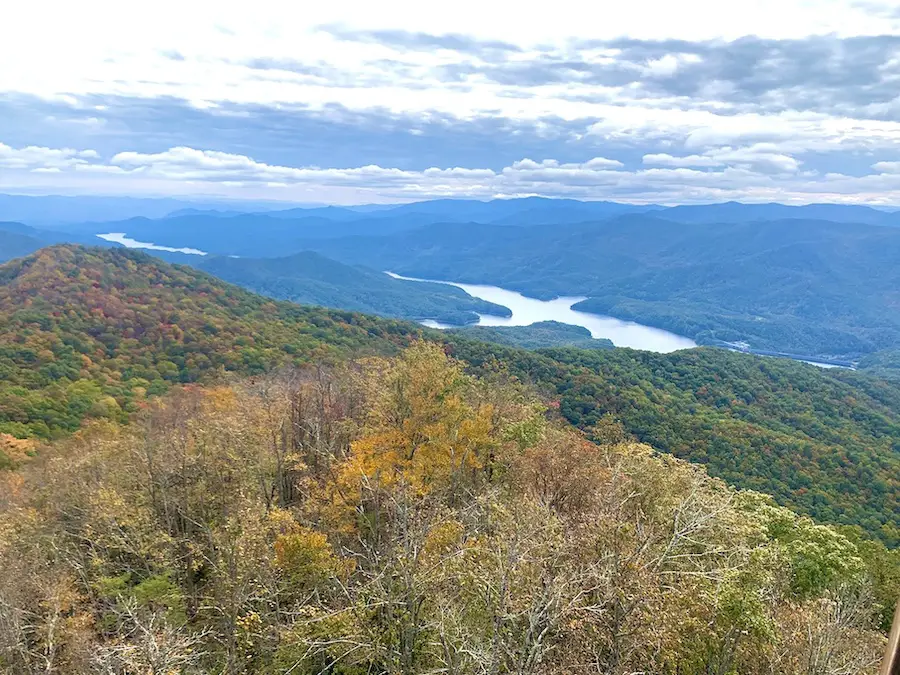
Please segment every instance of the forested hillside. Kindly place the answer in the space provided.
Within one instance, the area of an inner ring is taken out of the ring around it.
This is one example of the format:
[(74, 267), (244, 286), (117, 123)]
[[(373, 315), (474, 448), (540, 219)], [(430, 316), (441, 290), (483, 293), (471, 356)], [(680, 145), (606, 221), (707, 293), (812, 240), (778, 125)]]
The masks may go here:
[(629, 215), (600, 222), (516, 228), (494, 226), (444, 225), (422, 228), (399, 236), (361, 237), (309, 242), (310, 247), (338, 260), (375, 266), (416, 277), (496, 285), (540, 298), (580, 295), (589, 297), (576, 308), (653, 325), (707, 343), (717, 340), (749, 342), (753, 348), (812, 355), (841, 355), (850, 358), (900, 344), (900, 318), (895, 290), (900, 286), (900, 228), (824, 221), (794, 220), (736, 223), (678, 223), (647, 215)]
[(357, 314), (273, 302), (186, 267), (176, 267), (144, 254), (124, 249), (88, 249), (75, 246), (55, 246), (0, 268), (0, 432), (46, 438), (78, 429), (85, 417), (103, 417), (122, 420), (148, 396), (165, 392), (172, 384), (198, 381), (220, 372), (261, 373), (281, 364), (335, 359), (357, 352), (388, 353), (415, 331), (415, 327)]
[(298, 303), (332, 307), (418, 321), (427, 319), (458, 325), (477, 322), (479, 313), (509, 317), (510, 309), (471, 296), (461, 289), (444, 284), (431, 284), (394, 279), (381, 271), (359, 266), (345, 265), (310, 251), (277, 258), (192, 257), (194, 265), (226, 281), (242, 286), (262, 295)]
[(51, 447), (17, 473), (0, 474), (0, 668), (7, 673), (122, 673), (360, 675), (527, 673), (535, 675), (720, 673), (809, 675), (811, 663), (827, 672), (872, 673), (883, 650), (882, 601), (894, 594), (887, 555), (773, 504), (763, 495), (734, 491), (697, 467), (628, 441), (591, 444), (502, 371), (482, 381), (469, 376), (436, 344), (419, 343), (394, 360), (375, 359), (263, 376), (228, 388), (186, 388), (148, 405), (128, 427), (97, 421), (71, 439)]
[[(261, 374), (283, 364), (344, 360), (349, 354), (388, 354), (421, 332), (415, 325), (270, 301), (193, 270), (124, 249), (87, 249), (65, 246), (50, 248), (0, 267), (0, 431), (19, 437), (51, 438), (77, 430), (86, 418), (127, 419), (151, 397), (178, 383), (219, 381), (224, 373)], [(896, 384), (851, 373), (828, 372), (803, 364), (705, 349), (662, 355), (626, 350), (595, 352), (564, 350), (536, 353), (453, 338), (453, 347), (464, 361), (477, 365), (498, 357), (505, 367), (545, 389), (570, 421), (587, 429), (611, 414), (639, 439), (678, 456), (705, 464), (711, 473), (737, 485), (757, 489), (824, 522), (855, 524), (892, 545), (898, 542), (898, 440), (900, 436), (900, 395)]]
[(45, 244), (39, 240), (26, 234), (2, 229), (3, 223), (0, 223), (0, 262), (4, 262), (11, 259), (27, 255), (41, 248)]
[(553, 321), (544, 321), (525, 326), (486, 326), (480, 325), (451, 329), (451, 333), (477, 340), (498, 343), (498, 344), (527, 349), (536, 349), (554, 347), (572, 347), (580, 349), (613, 349), (614, 345), (611, 340), (603, 338), (595, 339), (587, 328)]
[(609, 415), (620, 420), (630, 434), (654, 447), (706, 466), (710, 473), (740, 487), (762, 491), (775, 496), (780, 502), (825, 522), (857, 525), (894, 547), (900, 539), (900, 384), (854, 373), (826, 370), (789, 360), (757, 357), (710, 348), (682, 351), (664, 355), (624, 349), (597, 351), (554, 349), (531, 353), (465, 341), (453, 343), (454, 353), (467, 362), (492, 364), (497, 358), (519, 375), (536, 382), (559, 401), (560, 411), (571, 422), (588, 430), (600, 423), (600, 434)]

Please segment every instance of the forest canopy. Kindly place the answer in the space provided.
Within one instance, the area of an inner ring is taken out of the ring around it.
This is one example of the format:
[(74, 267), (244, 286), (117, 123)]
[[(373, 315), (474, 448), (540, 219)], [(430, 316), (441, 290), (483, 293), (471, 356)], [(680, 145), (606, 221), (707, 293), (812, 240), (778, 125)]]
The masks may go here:
[(698, 467), (630, 441), (593, 444), (501, 366), (476, 379), (434, 343), (417, 343), (393, 359), (377, 357), (288, 369), (212, 388), (185, 385), (150, 403), (129, 426), (98, 420), (2, 478), (0, 518), (0, 667), (14, 673), (397, 673), (806, 673), (813, 661), (829, 671), (870, 673), (880, 657), (885, 599), (897, 590), (890, 554), (778, 506), (761, 494), (733, 490)]

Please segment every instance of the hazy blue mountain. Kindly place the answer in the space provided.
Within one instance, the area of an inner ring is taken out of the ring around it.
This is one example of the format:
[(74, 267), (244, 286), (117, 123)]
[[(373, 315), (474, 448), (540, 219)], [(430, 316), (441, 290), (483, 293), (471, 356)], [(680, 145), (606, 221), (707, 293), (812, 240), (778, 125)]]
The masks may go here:
[(39, 237), (39, 231), (38, 229), (20, 222), (6, 221), (0, 221), (0, 230), (7, 232), (30, 236), (35, 237)]
[(535, 197), (489, 200), (441, 199), (403, 204), (346, 206), (288, 205), (270, 202), (196, 201), (133, 198), (0, 195), (0, 220), (15, 220), (40, 226), (123, 221), (137, 217), (152, 219), (190, 216), (225, 217), (261, 215), (288, 220), (321, 218), (332, 221), (355, 221), (367, 218), (396, 218), (415, 214), (417, 223), (452, 222), (496, 223), (505, 225), (558, 224), (601, 220), (630, 213), (645, 213), (654, 211), (668, 219), (680, 222), (731, 222), (799, 218), (886, 225), (900, 225), (900, 216), (895, 209), (835, 204), (818, 204), (795, 206), (776, 204), (746, 204), (735, 202), (670, 207)]
[(662, 327), (704, 342), (746, 340), (755, 348), (814, 355), (854, 356), (900, 344), (900, 314), (897, 310), (897, 290), (900, 286), (900, 228), (804, 220), (719, 224), (676, 223), (647, 215), (630, 215), (602, 222), (559, 228), (446, 225), (426, 227), (397, 236), (348, 238), (309, 243), (318, 251), (345, 262), (367, 264), (411, 276), (500, 286), (545, 299), (561, 295), (584, 295), (590, 298), (578, 308)]
[(2, 229), (4, 223), (0, 223), (0, 262), (3, 262), (30, 254), (46, 245), (45, 242), (30, 236), (23, 234), (9, 231)]
[(734, 202), (716, 204), (702, 205), (683, 205), (666, 209), (656, 214), (661, 217), (679, 222), (700, 223), (726, 223), (771, 220), (796, 219), (827, 220), (837, 222), (900, 226), (900, 215), (860, 205), (824, 204), (815, 204), (794, 206), (775, 203), (749, 204)]
[(487, 201), (452, 199), (433, 200), (407, 204), (382, 206), (378, 208), (346, 207), (299, 208), (267, 213), (273, 217), (291, 219), (313, 217), (321, 217), (337, 221), (357, 221), (363, 216), (374, 219), (395, 219), (401, 216), (414, 216), (419, 223), (452, 222), (497, 223), (506, 225), (580, 222), (593, 219), (602, 219), (628, 213), (643, 212), (661, 207), (628, 205), (612, 202), (584, 202), (575, 200), (530, 197), (517, 199), (502, 199)]
[(357, 214), (355, 220), (337, 221), (319, 216), (292, 219), (264, 214), (243, 214), (232, 216), (195, 214), (158, 219), (137, 218), (103, 223), (93, 222), (65, 226), (66, 231), (81, 235), (120, 232), (135, 240), (178, 248), (188, 247), (220, 255), (235, 255), (243, 257), (278, 257), (305, 250), (304, 240), (373, 234), (384, 235), (410, 230), (433, 222), (430, 217), (419, 214), (403, 214), (391, 217), (373, 217)]
[(212, 209), (186, 208), (182, 208), (167, 214), (164, 218), (173, 218), (191, 216), (228, 217), (243, 215), (246, 211), (236, 210)]
[(543, 203), (517, 213), (489, 221), (491, 224), (524, 226), (535, 225), (562, 225), (580, 223), (590, 221), (600, 221), (626, 214), (656, 212), (660, 207), (651, 206), (637, 206), (607, 202), (581, 202), (570, 200), (546, 200), (550, 202), (559, 201), (563, 203)]
[(598, 201), (589, 202), (567, 199), (556, 199), (540, 197), (529, 197), (514, 199), (500, 199), (488, 201), (449, 199), (442, 199), (401, 205), (390, 210), (391, 214), (409, 213), (428, 214), (436, 221), (517, 224), (517, 218), (525, 218), (529, 224), (563, 222), (574, 222), (593, 219), (601, 219), (626, 213), (641, 212), (655, 208), (651, 207)]
[(4, 261), (29, 254), (41, 248), (52, 244), (65, 242), (109, 246), (106, 242), (98, 239), (95, 243), (93, 237), (89, 237), (39, 229), (19, 222), (0, 222), (0, 261)]
[(289, 205), (270, 202), (247, 202), (199, 200), (183, 200), (167, 198), (147, 198), (92, 196), (63, 196), (53, 195), (41, 196), (0, 194), (0, 220), (18, 221), (37, 226), (50, 226), (95, 221), (114, 221), (139, 216), (150, 218), (162, 218), (174, 211), (188, 208), (197, 209), (238, 209), (242, 211), (264, 211), (276, 208), (285, 208)]
[(467, 326), (463, 328), (451, 329), (451, 333), (478, 340), (527, 349), (536, 349), (556, 347), (572, 347), (591, 350), (602, 349), (614, 349), (614, 344), (607, 338), (593, 339), (589, 330), (583, 327), (552, 321), (542, 321), (526, 326)]
[[(348, 208), (333, 206), (325, 206), (323, 207), (306, 207), (294, 208), (269, 212), (265, 214), (274, 218), (291, 219), (303, 219), (312, 217), (316, 217), (339, 221), (352, 220), (357, 220), (366, 216), (361, 212)], [(372, 214), (381, 212), (377, 211)]]
[(366, 312), (391, 317), (418, 320), (428, 319), (459, 325), (478, 321), (476, 312), (505, 316), (512, 314), (507, 308), (475, 298), (453, 286), (405, 281), (392, 278), (382, 272), (359, 266), (348, 266), (308, 251), (287, 257), (260, 259), (192, 256), (191, 264), (222, 279), (270, 297), (299, 303)]

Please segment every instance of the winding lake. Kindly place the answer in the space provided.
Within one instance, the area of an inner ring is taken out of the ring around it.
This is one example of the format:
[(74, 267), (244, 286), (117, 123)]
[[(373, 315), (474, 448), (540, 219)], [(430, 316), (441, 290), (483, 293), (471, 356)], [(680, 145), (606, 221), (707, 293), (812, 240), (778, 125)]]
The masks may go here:
[[(471, 296), (507, 307), (512, 311), (512, 317), (501, 317), (490, 315), (480, 315), (478, 325), (493, 326), (526, 326), (541, 321), (549, 320), (586, 327), (594, 338), (608, 338), (617, 346), (664, 353), (698, 346), (692, 339), (663, 330), (606, 316), (573, 310), (572, 305), (582, 301), (584, 297), (562, 297), (547, 301), (527, 297), (517, 292), (492, 286), (429, 280), (403, 276), (388, 272), (391, 277), (412, 281), (427, 281), (455, 286), (465, 291)], [(424, 324), (434, 328), (451, 328), (430, 320)]]
[[(551, 320), (587, 328), (594, 338), (608, 338), (617, 346), (664, 353), (698, 346), (693, 340), (664, 330), (607, 316), (573, 310), (572, 306), (586, 298), (576, 296), (556, 298), (547, 302), (527, 297), (519, 293), (493, 286), (430, 280), (403, 276), (387, 271), (388, 276), (409, 281), (439, 283), (458, 287), (474, 297), (510, 308), (512, 317), (502, 317), (490, 315), (479, 315), (478, 325), (491, 326), (526, 326), (541, 321)], [(99, 238), (128, 247), (205, 256), (207, 252), (192, 248), (176, 248), (135, 240), (120, 232), (97, 234)], [(825, 363), (787, 355), (776, 355), (785, 358), (793, 358), (822, 368), (845, 367), (835, 363)], [(429, 327), (443, 329), (455, 327), (430, 320), (420, 322)]]
[(132, 248), (172, 252), (204, 256), (208, 254), (198, 249), (190, 248), (178, 248), (158, 245), (148, 242), (141, 242), (128, 237), (125, 233), (113, 232), (114, 233), (97, 234), (96, 236), (104, 240), (122, 245), (128, 248)]

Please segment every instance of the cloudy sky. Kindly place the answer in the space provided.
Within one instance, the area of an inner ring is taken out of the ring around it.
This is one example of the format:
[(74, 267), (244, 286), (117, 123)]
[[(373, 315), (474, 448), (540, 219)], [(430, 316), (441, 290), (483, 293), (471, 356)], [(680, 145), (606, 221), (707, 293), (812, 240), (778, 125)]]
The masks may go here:
[(214, 196), (324, 203), (396, 202), (448, 196), (483, 198), (532, 195), (665, 203), (725, 201), (842, 202), (900, 205), (900, 1), (802, 0), (629, 0), (625, 2), (555, 0), (531, 10), (529, 3), (486, 0), (431, 3), (390, 0), (367, 2), (157, 0), (153, 3), (31, 0), (0, 5), (0, 191), (23, 193)]

